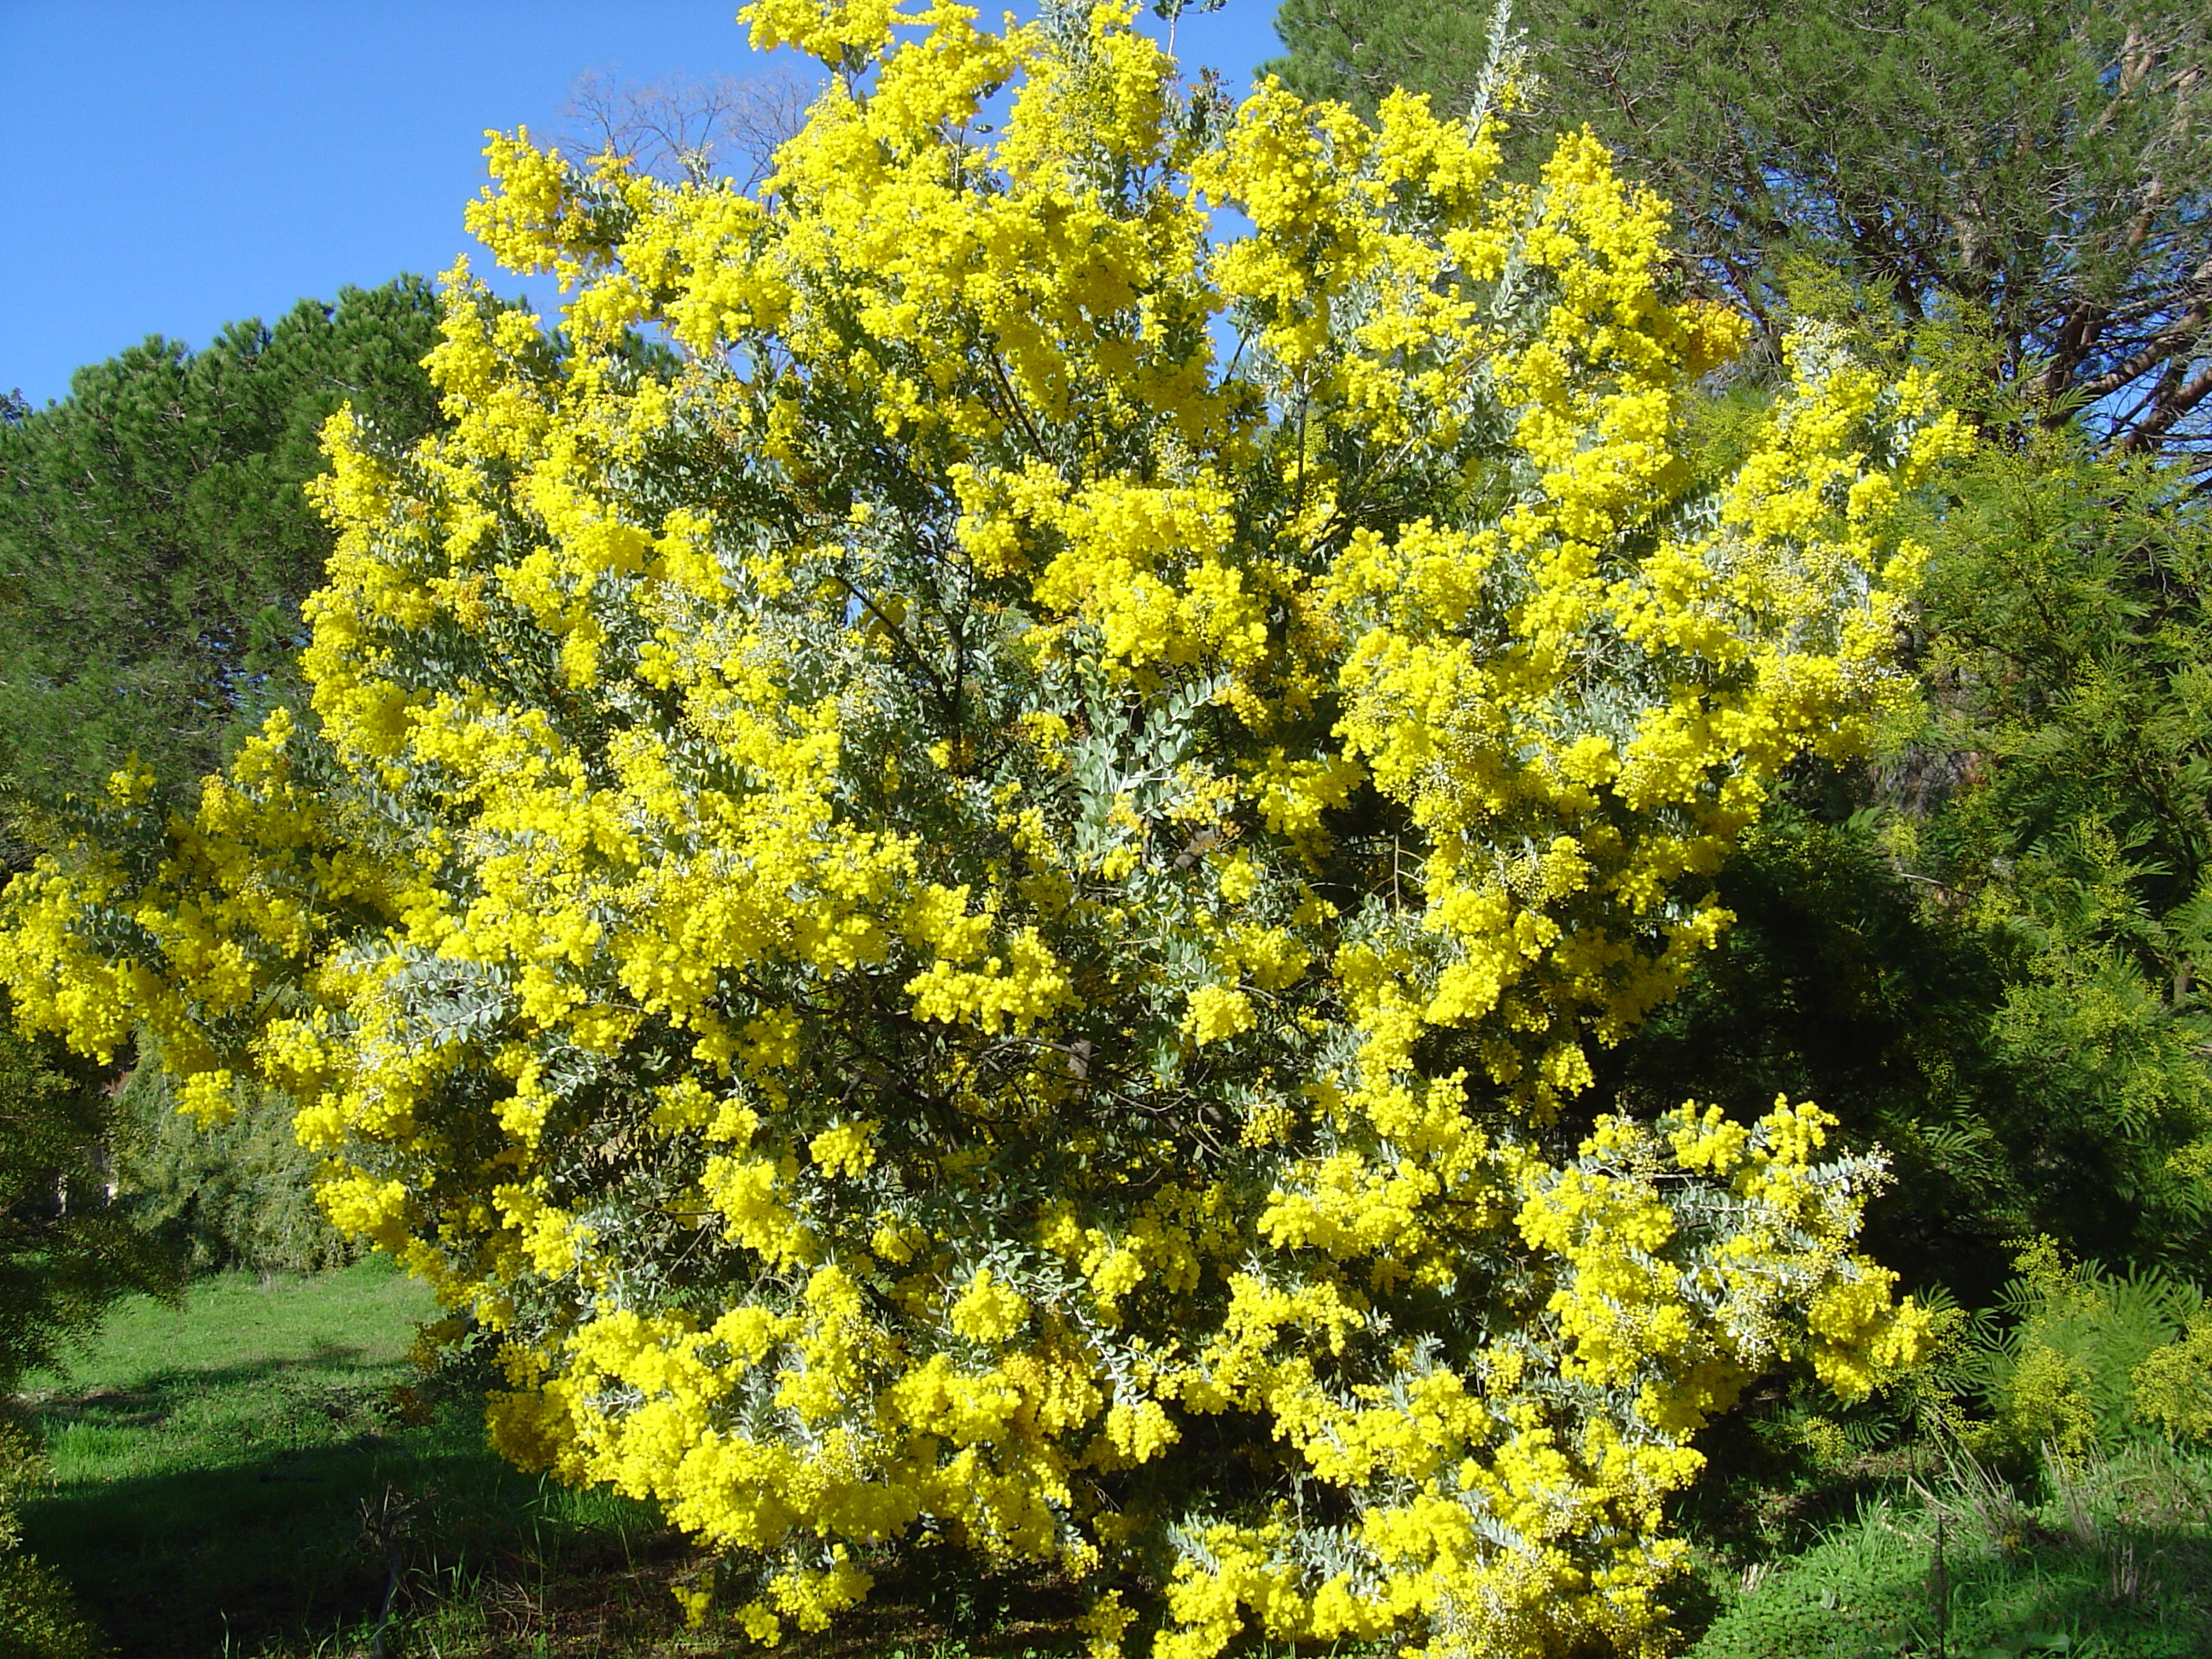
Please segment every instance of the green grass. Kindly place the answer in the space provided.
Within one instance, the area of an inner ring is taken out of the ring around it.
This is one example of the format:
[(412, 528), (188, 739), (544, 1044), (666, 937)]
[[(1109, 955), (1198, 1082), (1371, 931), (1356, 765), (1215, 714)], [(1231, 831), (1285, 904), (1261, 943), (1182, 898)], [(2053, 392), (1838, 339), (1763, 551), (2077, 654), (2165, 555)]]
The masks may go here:
[[(201, 1656), (343, 1654), (364, 1650), (396, 1580), (389, 1652), (627, 1654), (666, 1644), (677, 1620), (665, 1581), (684, 1554), (649, 1508), (602, 1493), (572, 1493), (507, 1468), (484, 1448), (475, 1407), (455, 1399), (426, 1413), (403, 1413), (393, 1389), (419, 1378), (404, 1356), (416, 1320), (430, 1311), (423, 1290), (375, 1261), (312, 1278), (220, 1277), (195, 1285), (180, 1309), (143, 1302), (126, 1306), (61, 1373), (33, 1379), (27, 1401), (46, 1437), (56, 1481), (26, 1509), (26, 1543), (70, 1584), (83, 1607), (130, 1659), (201, 1659)], [(441, 1625), (465, 1644), (435, 1643)]]
[(198, 1285), (182, 1308), (143, 1300), (127, 1304), (62, 1372), (33, 1378), (31, 1389), (58, 1482), (72, 1490), (266, 1462), (289, 1451), (307, 1454), (374, 1438), (386, 1414), (386, 1396), (409, 1375), (404, 1353), (416, 1322), (432, 1311), (422, 1287), (379, 1266), (364, 1265), (306, 1279), (228, 1274)]
[[(60, 1373), (34, 1378), (26, 1400), (46, 1438), (56, 1482), (26, 1507), (26, 1544), (64, 1579), (124, 1659), (331, 1659), (367, 1654), (381, 1625), (386, 1654), (464, 1659), (605, 1659), (759, 1650), (732, 1634), (684, 1631), (672, 1583), (704, 1565), (651, 1507), (603, 1492), (575, 1492), (510, 1468), (484, 1447), (478, 1404), (457, 1389), (405, 1409), (394, 1390), (423, 1382), (404, 1353), (430, 1302), (422, 1290), (377, 1260), (311, 1278), (227, 1275), (194, 1285), (182, 1307), (130, 1304)], [(825, 1636), (788, 1642), (780, 1652), (805, 1659), (958, 1659), (968, 1654), (1066, 1653), (1079, 1643), (1064, 1588), (978, 1577), (946, 1551), (884, 1562), (876, 1595)]]
[[(2069, 1659), (2201, 1659), (2212, 1650), (2212, 1456), (2144, 1443), (2071, 1468), (2046, 1462), (2036, 1480), (2043, 1495), (2034, 1501), (1969, 1462), (1919, 1489), (1872, 1501), (1805, 1549), (1752, 1571), (1686, 1659), (1914, 1659), (1942, 1652), (1959, 1659), (2021, 1659), (2029, 1655), (2067, 1655)], [(1942, 1569), (1938, 1572), (1938, 1517), (1942, 1521)]]

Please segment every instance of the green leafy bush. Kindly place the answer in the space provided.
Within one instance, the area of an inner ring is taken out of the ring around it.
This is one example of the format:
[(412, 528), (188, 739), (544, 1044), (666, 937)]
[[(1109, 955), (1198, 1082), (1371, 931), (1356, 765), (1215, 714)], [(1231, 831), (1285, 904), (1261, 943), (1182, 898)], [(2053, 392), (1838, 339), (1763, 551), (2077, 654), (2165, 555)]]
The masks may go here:
[[(7, 999), (0, 996), (0, 1401), (10, 1397), (26, 1374), (52, 1363), (119, 1299), (133, 1291), (164, 1291), (173, 1283), (161, 1250), (108, 1201), (101, 1150), (112, 1109), (96, 1068), (68, 1055), (58, 1044), (17, 1032)], [(75, 1613), (66, 1592), (46, 1568), (18, 1549), (17, 1506), (22, 1494), (45, 1477), (35, 1444), (19, 1427), (0, 1417), (0, 1659), (83, 1659), (106, 1648)]]
[(167, 1261), (108, 1200), (102, 1149), (112, 1114), (98, 1068), (67, 1054), (58, 1044), (17, 1031), (7, 1000), (0, 997), (0, 1397), (13, 1390), (25, 1374), (50, 1364), (72, 1339), (91, 1328), (113, 1302), (133, 1291), (164, 1291), (173, 1284)]
[(1790, 811), (1772, 815), (1717, 884), (1735, 923), (1679, 998), (1613, 1056), (1606, 1083), (1634, 1111), (1658, 1112), (1700, 1086), (1735, 1110), (1787, 1094), (1820, 1100), (1857, 1145), (1883, 1147), (1896, 1179), (1869, 1212), (1875, 1250), (1917, 1286), (1943, 1285), (1967, 1306), (1985, 1307), (2008, 1275), (2012, 1240), (2048, 1235), (2073, 1256), (2196, 1279), (2212, 1258), (2212, 1024), (2197, 967), (2212, 951), (2212, 619), (2205, 611), (2212, 534), (2172, 469), (2095, 456), (2063, 434), (2033, 440), (2018, 453), (1987, 449), (1946, 476), (1922, 526), (1933, 553), (1918, 621), (1923, 720), (1874, 772), (1802, 769)]
[(359, 1259), (363, 1248), (337, 1233), (318, 1206), (312, 1188), (319, 1158), (301, 1147), (292, 1128), (293, 1102), (287, 1095), (240, 1083), (236, 1088), (237, 1111), (227, 1121), (203, 1127), (179, 1113), (172, 1079), (159, 1062), (157, 1044), (142, 1038), (140, 1060), (117, 1096), (116, 1174), (136, 1222), (176, 1249), (184, 1267), (194, 1274), (233, 1268), (265, 1273), (319, 1271)]
[(0, 1659), (95, 1659), (110, 1652), (106, 1643), (78, 1613), (67, 1589), (46, 1565), (21, 1551), (19, 1504), (25, 1492), (44, 1482), (47, 1469), (31, 1437), (13, 1423), (0, 1423)]
[(2130, 1376), (2135, 1411), (2141, 1420), (2164, 1430), (2177, 1439), (2212, 1443), (2212, 1316), (2201, 1311), (2191, 1315), (2184, 1335), (2152, 1351), (2135, 1368)]

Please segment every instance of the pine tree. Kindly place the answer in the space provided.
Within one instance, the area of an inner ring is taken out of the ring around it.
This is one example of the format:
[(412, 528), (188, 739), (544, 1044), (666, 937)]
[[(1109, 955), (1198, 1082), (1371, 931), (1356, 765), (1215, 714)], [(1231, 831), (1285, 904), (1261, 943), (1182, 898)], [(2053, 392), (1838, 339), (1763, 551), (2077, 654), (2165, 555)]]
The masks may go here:
[(321, 422), (349, 399), (402, 441), (430, 429), (438, 412), (421, 360), (437, 339), (435, 301), (423, 282), (405, 277), (373, 290), (346, 289), (332, 307), (305, 301), (274, 325), (234, 324), (202, 352), (157, 337), (76, 374), (69, 398), (40, 410), (15, 399), (0, 415), (0, 797), (15, 866), (40, 833), (28, 821), (67, 795), (92, 796), (135, 753), (169, 800), (187, 799), (202, 775), (216, 770), (237, 733), (295, 691), (301, 600), (321, 582), (331, 538), (303, 489), (325, 466), (317, 440)]

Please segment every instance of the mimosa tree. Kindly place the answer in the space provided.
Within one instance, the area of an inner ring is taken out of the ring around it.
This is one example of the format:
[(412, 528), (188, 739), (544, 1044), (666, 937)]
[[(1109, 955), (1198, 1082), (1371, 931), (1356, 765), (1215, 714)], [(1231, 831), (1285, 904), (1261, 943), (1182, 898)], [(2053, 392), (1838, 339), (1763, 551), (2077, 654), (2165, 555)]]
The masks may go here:
[(1699, 1467), (1692, 1437), (1763, 1367), (1798, 1354), (1845, 1394), (1916, 1353), (1923, 1320), (1850, 1246), (1875, 1162), (1827, 1159), (1812, 1105), (1737, 1124), (1691, 1104), (1655, 1123), (1589, 1116), (1590, 1055), (1634, 1027), (1726, 925), (1710, 880), (1794, 757), (1849, 752), (1897, 684), (1887, 656), (1916, 556), (1893, 528), (1899, 494), (1956, 439), (1919, 384), (1885, 384), (1810, 337), (1753, 452), (1724, 478), (1692, 476), (1682, 422), (1743, 325), (1668, 293), (1662, 204), (1621, 187), (1594, 142), (1565, 139), (1535, 191), (1498, 185), (1492, 133), (1393, 98), (1375, 125), (1269, 86), (1232, 113), (1179, 94), (1172, 62), (1111, 5), (984, 31), (965, 8), (764, 0), (748, 12), (757, 45), (799, 46), (834, 75), (760, 191), (647, 179), (499, 137), (474, 227), (508, 264), (564, 283), (560, 341), (458, 272), (434, 369), (454, 428), (400, 450), (359, 412), (331, 426), (333, 581), (313, 603), (312, 708), (277, 715), (185, 822), (153, 823), (127, 776), (84, 842), (11, 890), (3, 964), (22, 1007), (93, 1049), (149, 1020), (208, 1113), (248, 1073), (294, 1092), (334, 1219), (374, 1239), (503, 1340), (495, 1440), (521, 1462), (647, 1496), (736, 1563), (735, 1612), (767, 1641), (864, 1596), (872, 1547), (925, 1534), (1085, 1582), (1100, 1651), (1154, 1624), (1158, 1659), (1206, 1659), (1244, 1626), (1278, 1639), (1401, 1635), (1481, 1655), (1658, 1643), (1656, 1592), (1681, 1558), (1660, 1509)]

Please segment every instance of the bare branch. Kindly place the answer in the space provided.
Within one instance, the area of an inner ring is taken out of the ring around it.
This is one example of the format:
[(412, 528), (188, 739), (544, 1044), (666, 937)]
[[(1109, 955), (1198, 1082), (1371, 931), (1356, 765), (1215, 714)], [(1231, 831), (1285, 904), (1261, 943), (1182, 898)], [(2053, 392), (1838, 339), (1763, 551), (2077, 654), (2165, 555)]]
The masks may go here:
[(576, 78), (562, 112), (562, 143), (587, 155), (616, 154), (633, 170), (655, 177), (700, 185), (719, 178), (731, 178), (749, 192), (769, 174), (776, 149), (800, 129), (815, 91), (798, 80), (784, 77), (669, 76), (642, 83), (623, 82), (607, 71), (592, 70)]

